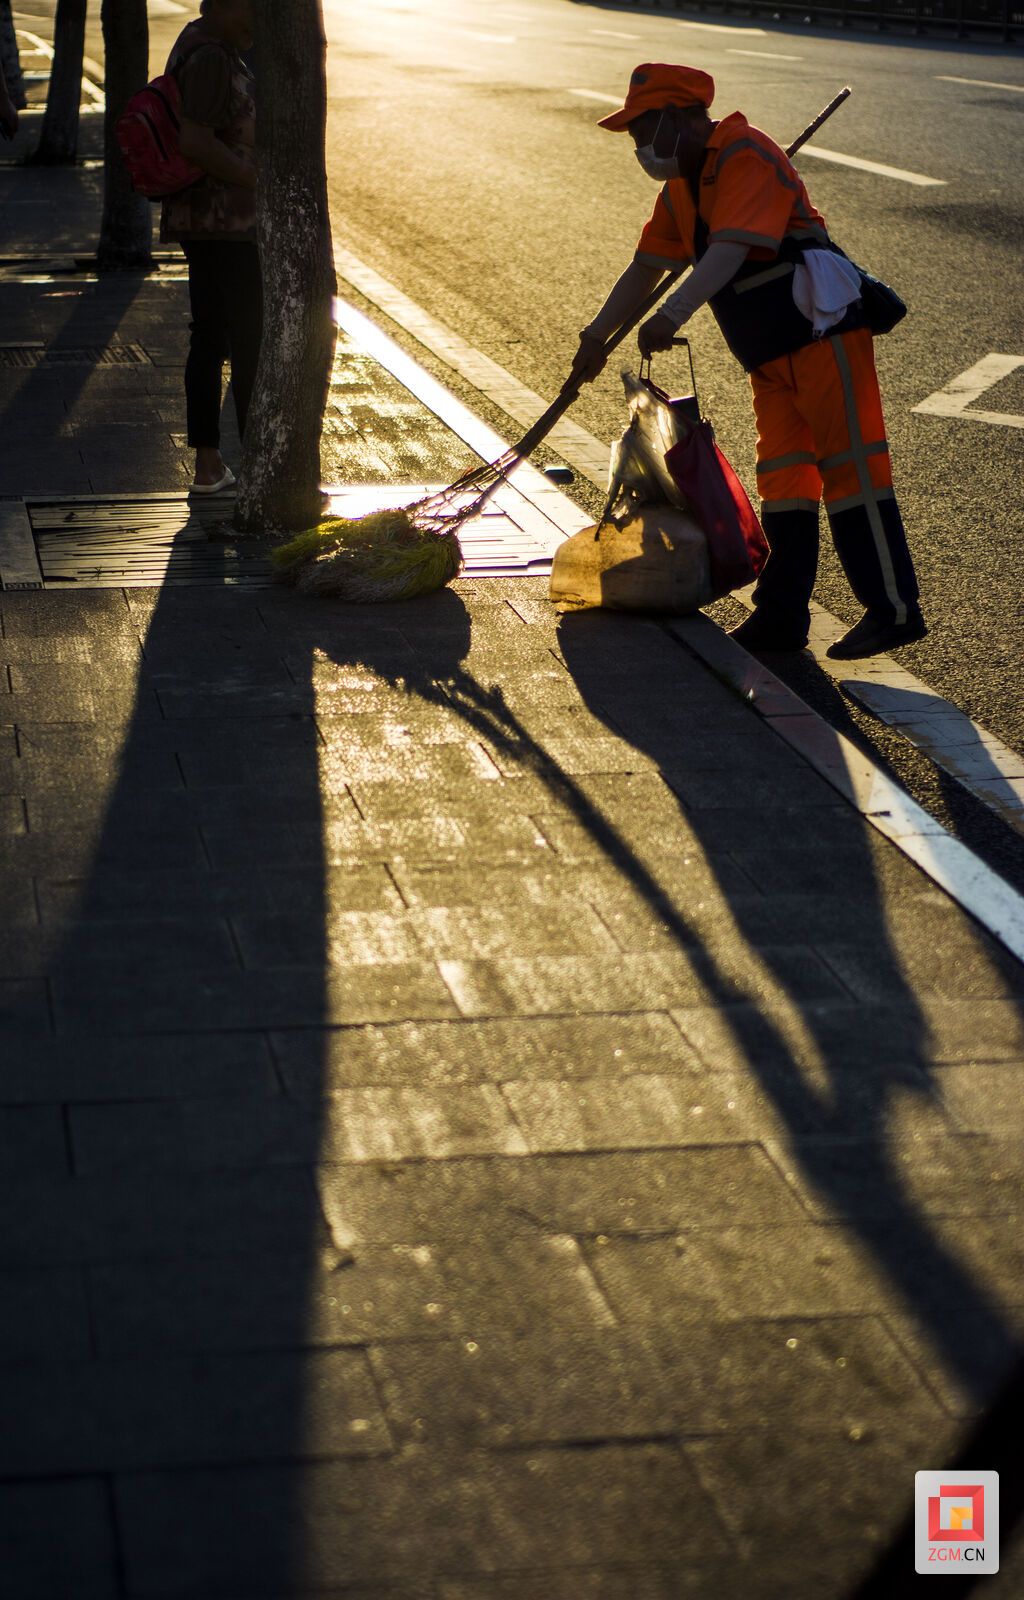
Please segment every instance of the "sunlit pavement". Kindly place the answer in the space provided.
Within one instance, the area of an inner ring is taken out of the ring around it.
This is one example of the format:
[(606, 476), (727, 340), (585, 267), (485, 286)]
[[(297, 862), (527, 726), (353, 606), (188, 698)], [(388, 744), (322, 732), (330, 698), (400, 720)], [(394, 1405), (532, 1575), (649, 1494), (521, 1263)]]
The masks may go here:
[[(916, 1469), (941, 1466), (997, 1383), (1020, 1337), (1021, 969), (857, 815), (667, 630), (641, 618), (554, 615), (542, 579), (472, 580), (420, 602), (372, 609), (213, 586), (3, 593), (0, 778), (3, 855), (0, 1353), (6, 1361), (0, 1523), (6, 1585), (17, 1599), (357, 1595), (383, 1600), (677, 1600), (680, 1596), (840, 1600), (907, 1510)], [(5, 436), (27, 453), (11, 495), (75, 480), (66, 493), (164, 492), (182, 480), (174, 373), (185, 331), (180, 284), (132, 293), (0, 283), (0, 340), (127, 337), (166, 353), (144, 378), (71, 367), (4, 374)], [(356, 349), (343, 348), (329, 446), (333, 475), (363, 482), (443, 482), (465, 465), (465, 448)], [(992, 1600), (1019, 1592), (1020, 1558), (1006, 1550)]]

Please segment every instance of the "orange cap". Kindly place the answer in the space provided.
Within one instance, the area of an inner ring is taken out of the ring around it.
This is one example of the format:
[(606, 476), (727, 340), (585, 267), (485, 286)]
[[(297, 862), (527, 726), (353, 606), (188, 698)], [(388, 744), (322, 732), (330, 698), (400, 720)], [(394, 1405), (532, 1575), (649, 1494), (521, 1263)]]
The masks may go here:
[(697, 105), (710, 107), (715, 93), (714, 79), (702, 70), (686, 66), (647, 63), (639, 66), (632, 73), (624, 105), (621, 109), (601, 119), (598, 125), (611, 131), (624, 131), (632, 121), (647, 111), (672, 105), (684, 108)]

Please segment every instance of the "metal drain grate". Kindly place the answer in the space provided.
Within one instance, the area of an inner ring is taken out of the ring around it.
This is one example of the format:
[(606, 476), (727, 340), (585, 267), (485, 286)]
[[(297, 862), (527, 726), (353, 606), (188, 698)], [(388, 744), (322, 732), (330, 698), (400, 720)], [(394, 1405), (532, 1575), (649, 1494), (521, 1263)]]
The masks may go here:
[(34, 344), (0, 344), (0, 367), (13, 368), (33, 368), (43, 366), (91, 365), (110, 366), (129, 366), (152, 363), (144, 348), (137, 344), (115, 344), (99, 347), (69, 347), (49, 346)]
[(266, 587), (272, 580), (265, 546), (233, 542), (230, 529), (231, 501), (191, 506), (181, 495), (124, 501), (65, 500), (30, 504), (28, 510), (43, 582), (47, 588), (198, 586)]
[[(15, 589), (192, 586), (266, 587), (273, 581), (266, 545), (236, 540), (229, 525), (234, 503), (230, 496), (192, 503), (181, 493), (99, 499), (85, 496), (63, 496), (0, 505), (0, 587)], [(465, 577), (546, 575), (554, 551), (572, 527), (565, 525), (565, 507), (569, 507), (577, 526), (586, 524), (586, 516), (552, 490), (545, 495), (561, 509), (561, 524), (510, 484), (502, 485), (480, 515), (460, 528)], [(410, 504), (436, 485), (346, 486), (329, 490), (334, 514), (357, 516), (388, 506)]]

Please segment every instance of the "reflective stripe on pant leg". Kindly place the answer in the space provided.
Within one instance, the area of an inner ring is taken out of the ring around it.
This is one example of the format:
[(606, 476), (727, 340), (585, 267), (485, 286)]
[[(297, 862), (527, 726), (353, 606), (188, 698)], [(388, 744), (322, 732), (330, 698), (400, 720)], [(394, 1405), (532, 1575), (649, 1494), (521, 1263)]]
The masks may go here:
[(751, 372), (752, 397), (757, 427), (757, 488), (762, 501), (778, 508), (816, 508), (821, 496), (822, 482), (816, 459), (814, 440), (810, 428), (796, 406), (792, 358), (783, 357)]
[[(875, 487), (862, 434), (853, 375), (842, 335), (832, 335), (830, 340), (841, 384), (849, 434), (852, 463), (857, 475), (859, 496), (874, 547), (886, 599), (893, 610), (895, 622), (901, 623), (907, 620), (907, 600), (901, 594), (897, 579), (887, 530), (880, 512), (879, 501), (880, 493), (892, 500), (891, 485)], [(849, 507), (859, 497), (853, 496), (828, 507), (830, 518), (840, 514), (839, 506)]]

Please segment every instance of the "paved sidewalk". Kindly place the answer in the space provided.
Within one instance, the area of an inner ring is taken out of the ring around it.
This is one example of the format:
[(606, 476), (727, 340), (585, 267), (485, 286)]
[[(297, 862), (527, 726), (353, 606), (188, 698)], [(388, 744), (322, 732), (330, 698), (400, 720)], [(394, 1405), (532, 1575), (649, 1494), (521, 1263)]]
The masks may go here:
[[(1024, 973), (656, 622), (601, 613), (558, 619), (541, 580), (468, 580), (416, 604), (364, 608), (214, 587), (0, 595), (0, 823), (3, 833), (0, 1023), (0, 1353), (6, 1365), (0, 1459), (4, 1592), (23, 1600), (357, 1596), (365, 1600), (843, 1600), (908, 1508), (915, 1469), (942, 1466), (1012, 1360), (1024, 1319), (1020, 1240)], [(180, 283), (80, 284), (0, 284), (0, 337), (99, 345), (116, 335), (166, 357), (151, 370), (45, 367), (5, 372), (3, 493), (163, 491), (183, 482), (177, 366), (185, 333)], [(358, 352), (342, 351), (327, 474), (356, 481), (444, 479), (464, 463), (461, 445)], [(984, 1592), (1011, 1600), (1023, 1583), (1019, 1548)]]

